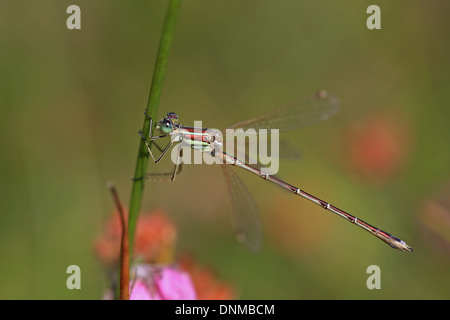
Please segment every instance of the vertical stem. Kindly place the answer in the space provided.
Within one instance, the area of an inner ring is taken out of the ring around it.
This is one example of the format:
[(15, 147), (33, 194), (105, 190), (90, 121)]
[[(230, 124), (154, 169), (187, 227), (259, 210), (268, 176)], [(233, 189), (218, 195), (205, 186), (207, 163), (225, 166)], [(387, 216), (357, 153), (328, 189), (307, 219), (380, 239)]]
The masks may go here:
[(129, 244), (128, 227), (127, 218), (114, 183), (110, 182), (108, 186), (112, 194), (118, 213), (120, 217), (122, 229), (121, 241), (120, 256), (120, 279), (119, 296), (120, 300), (129, 300), (130, 295), (129, 284)]
[[(160, 41), (156, 62), (146, 112), (152, 119), (156, 119), (165, 74), (171, 45), (181, 2), (181, 0), (170, 0), (166, 16)], [(143, 178), (145, 175), (149, 157), (149, 154), (144, 141), (140, 139), (137, 159), (133, 183), (129, 209), (129, 216), (128, 223), (130, 256), (133, 251), (135, 229), (138, 215), (141, 205), (145, 182)], [(150, 120), (145, 116), (142, 131), (145, 136), (148, 136), (150, 132), (154, 128), (150, 128)], [(149, 142), (151, 146), (151, 139)]]

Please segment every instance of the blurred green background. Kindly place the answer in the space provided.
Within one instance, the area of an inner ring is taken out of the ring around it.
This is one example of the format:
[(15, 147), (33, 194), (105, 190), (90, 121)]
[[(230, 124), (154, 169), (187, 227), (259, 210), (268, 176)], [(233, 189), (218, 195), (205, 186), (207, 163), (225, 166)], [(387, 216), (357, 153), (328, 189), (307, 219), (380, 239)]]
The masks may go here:
[[(256, 198), (264, 225), (264, 248), (257, 254), (249, 253), (235, 241), (229, 214), (228, 199), (220, 167), (187, 165), (174, 183), (147, 183), (142, 210), (162, 209), (173, 219), (179, 231), (178, 252), (190, 252), (200, 264), (213, 270), (219, 279), (236, 287), (242, 299), (450, 299), (450, 189), (450, 128), (450, 58), (450, 2), (443, 0), (415, 1), (376, 1), (381, 9), (381, 30), (368, 30), (366, 8), (375, 1), (280, 1), (259, 0), (205, 1), (183, 1), (168, 67), (159, 112), (176, 111), (182, 124), (201, 119), (206, 127), (223, 128), (324, 88), (341, 99), (341, 113), (325, 122), (282, 136), (302, 152), (300, 161), (282, 160), (279, 177), (405, 240), (416, 251), (407, 254), (393, 249), (363, 231), (307, 201), (291, 195), (247, 173), (238, 172)], [(99, 299), (107, 285), (104, 273), (91, 248), (104, 220), (115, 211), (106, 183), (114, 180), (124, 203), (128, 205), (139, 140), (137, 131), (142, 125), (167, 1), (42, 1), (4, 0), (0, 1), (0, 144), (0, 299)], [(66, 268), (73, 263), (81, 267), (82, 290), (66, 289)], [(73, 3), (81, 7), (81, 30), (73, 31), (66, 29), (67, 7)], [(381, 290), (368, 290), (366, 268), (377, 264), (381, 270)]]

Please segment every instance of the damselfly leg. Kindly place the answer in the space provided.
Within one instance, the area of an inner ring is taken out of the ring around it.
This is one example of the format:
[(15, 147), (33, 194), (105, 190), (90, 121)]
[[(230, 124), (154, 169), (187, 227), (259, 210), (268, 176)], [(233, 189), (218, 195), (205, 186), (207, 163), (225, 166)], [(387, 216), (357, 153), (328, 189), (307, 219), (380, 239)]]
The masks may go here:
[[(158, 164), (161, 160), (171, 148), (176, 141), (172, 140), (168, 143), (164, 149), (163, 149), (156, 144), (154, 140), (163, 138), (168, 137), (168, 134), (165, 134), (157, 136), (151, 136), (151, 129), (153, 126), (153, 120), (145, 110), (144, 114), (150, 121), (150, 129), (149, 138), (161, 153), (157, 159), (151, 150), (150, 144), (149, 142), (142, 132), (142, 130), (139, 130), (138, 133), (144, 141), (151, 157), (155, 164)], [(181, 173), (182, 167), (182, 162), (181, 162), (183, 150), (180, 145), (177, 153), (177, 157), (173, 171), (170, 173), (150, 173), (146, 174), (145, 178), (152, 181), (174, 181), (177, 174)], [(141, 177), (139, 178), (133, 178), (133, 180), (139, 180), (145, 177)], [(161, 120), (157, 127), (161, 125)]]
[(145, 179), (152, 181), (164, 182), (167, 181), (174, 181), (177, 175), (179, 175), (182, 171), (182, 166), (183, 164), (181, 160), (183, 156), (183, 149), (181, 145), (180, 145), (176, 148), (178, 148), (176, 162), (174, 166), (174, 168), (172, 172), (160, 173), (148, 173), (145, 175)]

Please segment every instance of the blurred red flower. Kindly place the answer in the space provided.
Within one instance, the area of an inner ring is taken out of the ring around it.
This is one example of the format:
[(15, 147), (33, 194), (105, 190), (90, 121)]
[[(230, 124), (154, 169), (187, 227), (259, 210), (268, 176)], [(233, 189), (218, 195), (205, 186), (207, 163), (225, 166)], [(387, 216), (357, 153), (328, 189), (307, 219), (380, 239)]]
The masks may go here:
[(399, 172), (406, 162), (410, 152), (411, 140), (411, 134), (409, 127), (406, 123), (406, 117), (400, 116), (375, 115), (354, 125), (349, 131), (346, 139), (348, 152), (348, 164), (352, 170), (376, 185), (387, 181)]
[[(157, 210), (149, 214), (142, 214), (139, 216), (135, 234), (134, 256), (141, 261), (152, 263), (167, 263), (172, 262), (177, 234), (176, 228), (170, 219), (161, 210)], [(118, 262), (120, 255), (121, 225), (119, 215), (115, 213), (106, 221), (103, 232), (94, 245), (94, 249), (97, 255), (104, 264), (111, 265)]]

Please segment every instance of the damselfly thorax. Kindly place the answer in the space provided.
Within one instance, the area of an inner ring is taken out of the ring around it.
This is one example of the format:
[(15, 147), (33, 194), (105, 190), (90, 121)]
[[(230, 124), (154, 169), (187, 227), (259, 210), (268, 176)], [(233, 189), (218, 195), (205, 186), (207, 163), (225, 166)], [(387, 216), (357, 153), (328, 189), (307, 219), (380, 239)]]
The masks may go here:
[(170, 134), (172, 141), (180, 142), (184, 145), (196, 150), (203, 152), (209, 153), (214, 156), (216, 152), (214, 151), (222, 149), (223, 145), (223, 139), (221, 131), (217, 129), (203, 128), (193, 127), (178, 125), (176, 127)]

